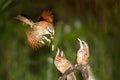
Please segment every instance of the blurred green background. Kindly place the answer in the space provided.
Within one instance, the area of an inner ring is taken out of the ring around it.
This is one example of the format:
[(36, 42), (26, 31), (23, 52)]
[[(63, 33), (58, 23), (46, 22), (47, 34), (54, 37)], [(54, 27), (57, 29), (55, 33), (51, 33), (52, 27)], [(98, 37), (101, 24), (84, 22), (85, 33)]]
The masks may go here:
[[(0, 3), (0, 80), (57, 80), (58, 78), (61, 74), (56, 68), (54, 65), (53, 61), (57, 51), (57, 47), (59, 47), (63, 50), (65, 54), (67, 59), (68, 59), (74, 64), (76, 64), (76, 53), (79, 48), (77, 38), (84, 40), (88, 43), (90, 50), (90, 60), (89, 62), (91, 66), (93, 73), (95, 76), (97, 80), (119, 80), (120, 78), (120, 41), (120, 6), (120, 1), (118, 0), (1, 0)], [(34, 51), (30, 48), (28, 43), (27, 40), (25, 32), (28, 26), (19, 21), (15, 19), (15, 16), (20, 13), (24, 14), (29, 18), (35, 21), (36, 22), (41, 13), (43, 9), (48, 9), (52, 10), (54, 14), (55, 24), (55, 31), (56, 29), (55, 39), (53, 43), (55, 46), (55, 51), (52, 52), (50, 48), (48, 47), (44, 47), (42, 48), (38, 51)], [(77, 78), (77, 80), (82, 80), (82, 78), (80, 72), (76, 71), (75, 73)]]

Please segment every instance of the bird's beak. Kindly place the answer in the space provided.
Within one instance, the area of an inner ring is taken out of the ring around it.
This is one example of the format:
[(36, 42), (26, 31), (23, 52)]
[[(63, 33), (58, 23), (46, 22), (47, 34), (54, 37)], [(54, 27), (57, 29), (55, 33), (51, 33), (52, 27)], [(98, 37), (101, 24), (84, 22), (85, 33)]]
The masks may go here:
[(53, 41), (54, 37), (54, 30), (52, 33), (50, 33), (51, 38)]
[(86, 42), (84, 41), (82, 41), (84, 48), (88, 48), (88, 46)]
[(57, 51), (56, 57), (59, 55), (60, 51), (59, 47)]
[(79, 44), (80, 44), (80, 48), (83, 49), (84, 47), (81, 40), (78, 38)]
[(81, 41), (78, 37), (78, 39), (80, 46), (81, 49), (86, 48), (88, 48), (88, 46), (86, 42), (82, 40)]
[(58, 48), (57, 54), (56, 57), (59, 56), (60, 57), (64, 57), (64, 55), (63, 51)]

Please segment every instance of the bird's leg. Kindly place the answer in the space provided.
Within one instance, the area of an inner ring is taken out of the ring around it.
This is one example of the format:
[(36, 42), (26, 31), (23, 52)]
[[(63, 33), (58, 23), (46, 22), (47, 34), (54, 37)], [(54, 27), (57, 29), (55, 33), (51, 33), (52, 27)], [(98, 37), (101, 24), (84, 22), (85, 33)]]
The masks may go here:
[(45, 43), (42, 39), (40, 42), (44, 45)]
[(44, 35), (42, 39), (45, 40), (50, 43), (52, 41), (49, 39), (45, 36)]
[(41, 44), (45, 44), (45, 42), (48, 42), (48, 45), (50, 45), (51, 41), (48, 37), (44, 35), (42, 38), (41, 42), (43, 43)]

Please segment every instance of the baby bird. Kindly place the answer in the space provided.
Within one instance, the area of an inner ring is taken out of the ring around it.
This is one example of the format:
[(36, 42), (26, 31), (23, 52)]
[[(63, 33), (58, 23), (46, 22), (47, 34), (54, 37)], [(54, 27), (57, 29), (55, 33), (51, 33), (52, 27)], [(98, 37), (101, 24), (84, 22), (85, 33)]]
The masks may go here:
[(54, 29), (53, 20), (53, 16), (51, 11), (43, 11), (41, 15), (42, 16), (38, 18), (38, 22), (34, 22), (31, 20), (21, 15), (19, 15), (15, 18), (29, 25), (30, 26), (30, 30), (29, 30), (26, 32), (28, 41), (30, 45), (33, 49), (37, 49), (42, 46), (45, 45), (50, 45), (50, 44), (54, 38), (55, 30)]
[[(55, 58), (54, 63), (56, 67), (62, 74), (71, 67), (73, 66), (70, 61), (66, 59), (64, 54), (63, 51), (58, 48), (58, 50)], [(74, 74), (74, 72), (71, 73), (67, 75), (67, 80), (76, 80), (76, 78)]]
[(89, 53), (89, 49), (87, 43), (85, 41), (78, 39), (79, 41), (80, 47), (78, 51), (77, 52), (77, 60), (78, 66), (81, 68), (79, 68), (84, 79), (84, 80), (88, 80), (89, 79), (88, 70), (88, 63)]
[(81, 65), (84, 65), (88, 63), (89, 53), (89, 49), (87, 43), (85, 41), (78, 39), (79, 41), (80, 47), (77, 53), (77, 63)]

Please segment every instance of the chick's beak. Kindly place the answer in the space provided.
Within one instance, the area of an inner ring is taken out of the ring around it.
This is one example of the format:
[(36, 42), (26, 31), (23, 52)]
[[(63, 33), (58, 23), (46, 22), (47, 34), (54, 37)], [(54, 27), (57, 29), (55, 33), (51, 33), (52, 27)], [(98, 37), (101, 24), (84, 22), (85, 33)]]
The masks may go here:
[(64, 55), (63, 51), (58, 48), (57, 55), (55, 56), (64, 57)]
[(78, 40), (80, 45), (80, 49), (84, 49), (89, 47), (88, 46), (86, 42), (82, 40), (81, 41), (78, 37)]
[(81, 40), (78, 38), (78, 40), (80, 45), (80, 49), (83, 49), (84, 48)]

